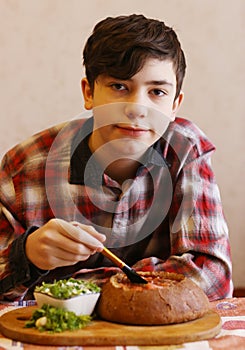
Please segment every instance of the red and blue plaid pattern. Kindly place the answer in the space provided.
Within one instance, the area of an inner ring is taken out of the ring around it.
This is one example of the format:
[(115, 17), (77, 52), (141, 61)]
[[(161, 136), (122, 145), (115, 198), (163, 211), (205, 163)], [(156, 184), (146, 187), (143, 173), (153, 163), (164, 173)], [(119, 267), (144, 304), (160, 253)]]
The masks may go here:
[[(90, 154), (85, 136), (72, 150), (74, 139), (84, 127), (84, 120), (75, 120), (43, 131), (11, 149), (3, 158), (0, 173), (0, 245), (1, 249), (0, 270), (0, 279), (13, 274), (9, 258), (13, 241), (25, 233), (28, 228), (42, 225), (52, 218), (57, 217), (70, 221), (75, 220), (95, 226), (97, 230), (106, 233), (108, 245), (127, 263), (139, 270), (162, 270), (184, 274), (201, 286), (211, 300), (229, 297), (232, 292), (230, 247), (227, 227), (224, 217), (218, 189), (211, 166), (211, 156), (215, 147), (196, 126), (186, 119), (178, 118), (170, 124), (163, 137), (148, 153), (146, 160), (147, 166), (142, 165), (129, 187), (124, 192), (119, 184), (97, 169), (95, 164), (91, 164), (87, 176), (85, 170)], [(76, 266), (76, 272), (72, 266), (69, 273), (77, 273), (89, 270), (90, 274), (97, 268), (110, 269), (110, 264), (100, 257), (94, 258)], [(17, 300), (25, 295), (27, 288), (21, 282), (15, 287), (0, 296), (1, 299)], [(54, 279), (57, 272), (53, 270), (51, 275)], [(146, 215), (153, 205), (155, 210)], [(70, 270), (65, 268), (64, 275)], [(62, 277), (60, 270), (57, 276)]]

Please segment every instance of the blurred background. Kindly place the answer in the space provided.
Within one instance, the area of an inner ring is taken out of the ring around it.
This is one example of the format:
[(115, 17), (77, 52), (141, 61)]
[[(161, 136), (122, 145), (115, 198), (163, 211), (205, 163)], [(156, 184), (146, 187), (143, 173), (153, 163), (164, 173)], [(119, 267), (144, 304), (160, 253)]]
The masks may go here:
[(84, 111), (80, 87), (80, 81), (84, 74), (82, 64), (82, 49), (95, 24), (105, 17), (125, 14), (138, 13), (162, 20), (176, 31), (185, 53), (187, 61), (187, 74), (184, 85), (185, 100), (178, 115), (192, 120), (206, 133), (216, 146), (217, 150), (213, 158), (213, 166), (220, 189), (224, 209), (230, 232), (233, 266), (233, 280), (236, 288), (245, 288), (245, 265), (244, 260), (245, 234), (245, 199), (244, 181), (245, 173), (245, 137), (244, 94), (245, 76), (244, 72), (245, 44), (244, 38), (245, 0), (237, 0), (155, 0), (144, 2), (140, 0), (126, 0), (119, 2), (108, 0), (91, 0), (87, 2), (80, 0), (0, 0), (0, 104), (1, 108), (0, 119), (0, 158), (11, 147), (35, 133), (57, 123), (72, 119)]

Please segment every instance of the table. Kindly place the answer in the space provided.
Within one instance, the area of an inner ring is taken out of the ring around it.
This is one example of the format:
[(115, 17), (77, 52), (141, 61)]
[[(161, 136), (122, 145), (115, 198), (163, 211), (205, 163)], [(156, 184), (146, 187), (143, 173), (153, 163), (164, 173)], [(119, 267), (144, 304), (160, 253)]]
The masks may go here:
[[(222, 328), (220, 333), (214, 338), (207, 340), (195, 342), (185, 343), (181, 345), (157, 346), (109, 346), (103, 347), (69, 346), (65, 347), (45, 346), (23, 343), (17, 342), (7, 338), (0, 334), (0, 350), (43, 350), (41, 349), (50, 350), (176, 350), (234, 350), (245, 350), (245, 298), (231, 298), (215, 301), (210, 303), (211, 308), (217, 312), (221, 316), (222, 322)], [(32, 305), (36, 305), (34, 301), (24, 301), (20, 302), (0, 303), (0, 315), (8, 311), (18, 308)]]

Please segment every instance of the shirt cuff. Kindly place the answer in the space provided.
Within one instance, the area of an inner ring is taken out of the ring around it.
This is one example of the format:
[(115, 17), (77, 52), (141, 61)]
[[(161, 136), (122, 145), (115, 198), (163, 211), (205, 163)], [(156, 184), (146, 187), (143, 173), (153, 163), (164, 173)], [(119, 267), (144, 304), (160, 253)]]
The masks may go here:
[(48, 274), (50, 270), (42, 270), (38, 268), (29, 261), (26, 256), (25, 251), (25, 243), (27, 236), (39, 228), (34, 226), (28, 229), (25, 233), (13, 241), (10, 251), (9, 259), (10, 261), (10, 270), (14, 272), (5, 278), (1, 281), (0, 286), (1, 293), (4, 293), (11, 289), (12, 289), (20, 285), (23, 285), (28, 288), (32, 286), (33, 284), (37, 283), (39, 279), (43, 276)]

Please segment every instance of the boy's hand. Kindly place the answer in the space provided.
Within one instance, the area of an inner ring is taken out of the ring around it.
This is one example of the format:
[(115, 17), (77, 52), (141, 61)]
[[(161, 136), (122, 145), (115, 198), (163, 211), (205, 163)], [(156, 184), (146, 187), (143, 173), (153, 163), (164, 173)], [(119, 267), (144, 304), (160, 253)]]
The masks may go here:
[(91, 226), (84, 225), (76, 222), (70, 223), (60, 219), (52, 219), (45, 224), (45, 225), (38, 229), (27, 237), (25, 249), (27, 258), (37, 267), (44, 270), (50, 270), (62, 266), (73, 265), (80, 261), (86, 260), (93, 254), (102, 250), (103, 246), (102, 242), (104, 242), (106, 238), (104, 235), (99, 233)]

